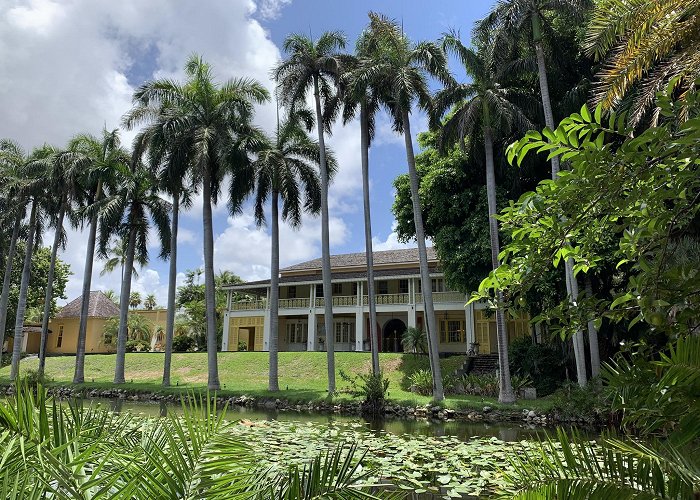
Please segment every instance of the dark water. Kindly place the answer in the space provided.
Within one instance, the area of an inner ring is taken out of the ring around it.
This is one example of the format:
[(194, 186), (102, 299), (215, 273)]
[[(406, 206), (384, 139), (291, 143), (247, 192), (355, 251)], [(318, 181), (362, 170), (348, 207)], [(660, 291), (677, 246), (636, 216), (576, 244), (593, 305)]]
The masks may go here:
[[(310, 422), (322, 424), (361, 422), (365, 423), (370, 431), (382, 431), (398, 435), (453, 436), (465, 441), (474, 437), (495, 437), (504, 441), (514, 441), (527, 440), (545, 436), (549, 431), (540, 427), (515, 422), (503, 423), (493, 423), (462, 421), (453, 421), (449, 422), (411, 419), (370, 419), (357, 416), (345, 416), (341, 415), (254, 409), (243, 407), (232, 407), (227, 410), (227, 420), (269, 420), (290, 421), (306, 423)], [(115, 412), (130, 412), (150, 416), (165, 416), (171, 412), (179, 413), (181, 409), (177, 404), (137, 402), (132, 401), (94, 398), (90, 400), (91, 403)]]

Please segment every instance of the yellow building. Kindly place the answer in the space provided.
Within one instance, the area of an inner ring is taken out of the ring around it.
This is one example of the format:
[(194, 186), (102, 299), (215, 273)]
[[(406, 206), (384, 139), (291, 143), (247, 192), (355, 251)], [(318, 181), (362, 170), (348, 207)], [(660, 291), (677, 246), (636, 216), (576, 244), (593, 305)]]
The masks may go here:
[[(374, 252), (374, 262), (378, 337), (380, 352), (403, 352), (402, 336), (407, 327), (426, 328), (425, 311), (421, 286), (417, 248)], [(324, 302), (320, 258), (281, 269), (280, 276), (278, 347), (282, 351), (325, 351)], [(497, 353), (496, 320), (483, 303), (466, 304), (468, 298), (462, 293), (448, 289), (434, 248), (427, 248), (439, 348), (440, 353), (466, 353), (472, 344), (478, 344), (478, 352), (484, 354)], [(369, 351), (369, 313), (367, 289), (367, 266), (365, 253), (331, 255), (333, 320), (333, 333), (336, 351)], [(227, 309), (224, 317), (222, 350), (268, 351), (270, 335), (270, 280), (224, 286), (228, 292)], [(527, 317), (507, 321), (508, 341), (530, 334), (531, 327)], [(233, 301), (235, 295), (242, 293), (254, 298), (246, 301)]]

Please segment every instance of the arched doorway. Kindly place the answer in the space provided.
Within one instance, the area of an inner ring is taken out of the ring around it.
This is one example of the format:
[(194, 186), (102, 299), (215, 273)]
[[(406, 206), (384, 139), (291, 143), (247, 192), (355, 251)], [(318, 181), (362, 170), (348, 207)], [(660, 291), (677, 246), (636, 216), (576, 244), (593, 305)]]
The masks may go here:
[(403, 352), (401, 340), (402, 340), (402, 336), (406, 329), (405, 323), (399, 319), (393, 319), (388, 321), (384, 327), (382, 337), (382, 352)]

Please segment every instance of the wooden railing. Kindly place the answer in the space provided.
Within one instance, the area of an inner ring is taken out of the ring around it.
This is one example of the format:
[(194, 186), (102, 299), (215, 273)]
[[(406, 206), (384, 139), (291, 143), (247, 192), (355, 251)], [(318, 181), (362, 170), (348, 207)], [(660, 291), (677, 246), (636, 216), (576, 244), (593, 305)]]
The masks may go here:
[[(397, 294), (376, 294), (376, 305), (384, 305), (409, 304), (409, 294), (405, 293), (401, 293)], [(366, 294), (363, 298), (364, 305), (368, 305), (368, 297)]]
[[(432, 294), (434, 303), (441, 303), (458, 302), (465, 303), (467, 299), (466, 299), (464, 294), (457, 292), (448, 291), (446, 292), (433, 292)], [(423, 293), (416, 293), (416, 303), (423, 303)]]
[(292, 298), (288, 299), (279, 299), (279, 308), (281, 309), (304, 308), (308, 308), (310, 303), (310, 299), (306, 298)]
[(232, 310), (237, 311), (254, 310), (258, 310), (265, 309), (265, 300), (261, 299), (259, 300), (233, 302), (232, 306)]
[[(353, 306), (357, 305), (357, 299), (354, 295), (352, 296), (334, 296), (332, 299), (333, 306)], [(324, 298), (316, 298), (315, 303), (316, 307), (324, 307), (325, 303)]]

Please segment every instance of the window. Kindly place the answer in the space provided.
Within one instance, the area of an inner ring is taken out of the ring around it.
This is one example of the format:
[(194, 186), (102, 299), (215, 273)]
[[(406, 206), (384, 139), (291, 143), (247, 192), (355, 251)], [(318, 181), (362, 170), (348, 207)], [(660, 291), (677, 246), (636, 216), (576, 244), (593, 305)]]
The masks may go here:
[(352, 285), (352, 295), (355, 296), (357, 295), (358, 291), (358, 284), (357, 282), (353, 282)]
[(388, 281), (383, 280), (385, 281), (377, 281), (377, 294), (384, 295), (388, 294)]
[(323, 285), (321, 284), (317, 284), (316, 287), (316, 297), (318, 298), (322, 298), (324, 297), (323, 290)]
[(338, 321), (334, 322), (335, 338), (335, 343), (349, 343), (354, 341), (354, 322)]
[(297, 291), (296, 286), (291, 286), (287, 287), (287, 298), (288, 298), (292, 299), (297, 298)]
[(57, 342), (56, 347), (59, 348), (62, 346), (62, 342), (63, 338), (64, 327), (63, 325), (59, 325), (58, 333), (57, 338)]
[(343, 293), (343, 288), (342, 283), (333, 283), (332, 286), (332, 291), (333, 295), (342, 295)]
[(459, 343), (465, 341), (464, 332), (464, 322), (459, 320), (444, 320), (440, 322), (440, 343)]
[(435, 292), (443, 292), (445, 291), (444, 282), (442, 279), (432, 279), (432, 291)]
[(286, 327), (287, 331), (287, 339), (288, 343), (305, 344), (308, 339), (308, 327), (307, 323), (302, 323), (287, 323)]
[(409, 292), (409, 287), (408, 280), (406, 279), (400, 279), (399, 282), (399, 293), (404, 294), (410, 293)]

